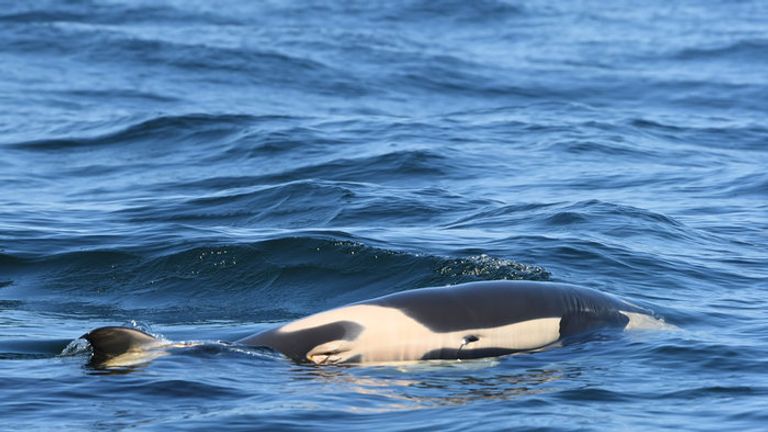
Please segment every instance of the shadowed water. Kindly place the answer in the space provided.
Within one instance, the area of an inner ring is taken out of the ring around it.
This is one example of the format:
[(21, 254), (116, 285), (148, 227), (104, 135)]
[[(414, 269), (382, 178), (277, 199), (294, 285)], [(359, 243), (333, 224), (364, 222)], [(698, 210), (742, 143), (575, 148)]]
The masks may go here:
[[(302, 430), (318, 428), (396, 430), (763, 430), (768, 398), (768, 125), (768, 7), (761, 1), (604, 2), (506, 1), (272, 2), (142, 1), (123, 3), (91, 0), (12, 2), (0, 9), (0, 402), (1, 429), (154, 430)], [(600, 334), (556, 349), (495, 359), (396, 366), (320, 368), (294, 364), (273, 353), (225, 344), (271, 325), (344, 304), (414, 288), (493, 279), (553, 280), (589, 286), (650, 308), (681, 330)], [(91, 368), (82, 345), (66, 347), (84, 332), (102, 325), (135, 325), (173, 340), (206, 342), (140, 366), (110, 370)]]

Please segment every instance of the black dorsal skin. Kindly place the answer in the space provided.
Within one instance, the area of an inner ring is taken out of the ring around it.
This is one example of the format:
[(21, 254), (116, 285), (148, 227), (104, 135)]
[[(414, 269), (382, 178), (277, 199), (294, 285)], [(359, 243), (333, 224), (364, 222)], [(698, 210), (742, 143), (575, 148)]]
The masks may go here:
[[(607, 327), (625, 328), (630, 319), (624, 312), (646, 314), (650, 313), (611, 295), (587, 288), (567, 284), (525, 281), (486, 281), (443, 287), (415, 289), (363, 301), (316, 314), (294, 322), (326, 316), (312, 326), (285, 331), (292, 323), (283, 324), (237, 341), (240, 344), (270, 348), (297, 362), (305, 362), (316, 358), (329, 359), (338, 353), (349, 352), (350, 356), (336, 360), (349, 363), (367, 361), (366, 353), (353, 356), (355, 347), (387, 347), (395, 352), (425, 341), (438, 341), (422, 353), (409, 352), (402, 360), (419, 359), (465, 359), (498, 356), (542, 347), (554, 341), (549, 338), (538, 347), (482, 346), (482, 337), (472, 333), (542, 319), (558, 319), (554, 333), (561, 339)], [(99, 363), (124, 354), (158, 346), (160, 341), (151, 335), (137, 329), (121, 327), (102, 327), (82, 336), (93, 346), (93, 361)], [(427, 333), (408, 332), (393, 334), (385, 333), (394, 324), (366, 315), (355, 315), (354, 310), (361, 306), (375, 306), (379, 310), (396, 310), (404, 324), (411, 323), (409, 329), (427, 329)], [(383, 339), (360, 341), (371, 328), (385, 331)], [(440, 335), (465, 332), (453, 340), (445, 341)]]
[(626, 312), (649, 313), (616, 297), (588, 288), (560, 283), (525, 281), (483, 281), (445, 287), (415, 289), (357, 303), (376, 305), (398, 309), (436, 332), (458, 331), (468, 328), (487, 328), (545, 317), (572, 317), (564, 329), (569, 335), (588, 325), (576, 322), (580, 316), (590, 321), (618, 322), (616, 315), (620, 310)]
[[(561, 339), (607, 327), (624, 328), (630, 320), (623, 312), (648, 314), (648, 312), (618, 298), (589, 288), (560, 283), (525, 281), (484, 281), (444, 287), (424, 288), (405, 291), (340, 307), (334, 310), (339, 312), (338, 320), (292, 332), (282, 332), (280, 326), (237, 341), (247, 345), (269, 347), (298, 362), (307, 361), (307, 353), (314, 347), (333, 340), (345, 340), (354, 343), (357, 335), (365, 328), (343, 313), (348, 306), (370, 305), (396, 309), (435, 333), (460, 332), (466, 329), (488, 329), (543, 318), (560, 318), (559, 333)], [(474, 343), (478, 339), (470, 334), (454, 346), (447, 346), (424, 353), (421, 359), (447, 359), (492, 357), (522, 351), (508, 348), (475, 348)], [(387, 326), (386, 322), (368, 324)]]

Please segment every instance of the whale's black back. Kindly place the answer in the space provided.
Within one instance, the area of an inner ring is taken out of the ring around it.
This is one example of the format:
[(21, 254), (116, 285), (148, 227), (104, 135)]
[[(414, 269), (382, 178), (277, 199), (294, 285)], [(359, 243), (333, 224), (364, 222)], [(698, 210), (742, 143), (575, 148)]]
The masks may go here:
[[(624, 327), (630, 319), (620, 311), (647, 313), (615, 297), (591, 289), (570, 285), (545, 282), (515, 281), (489, 281), (444, 287), (415, 289), (356, 303), (354, 305), (372, 305), (396, 309), (435, 333), (461, 332), (465, 330), (490, 329), (517, 323), (545, 318), (559, 318), (559, 337), (563, 338), (603, 327)], [(335, 340), (354, 341), (363, 328), (360, 324), (344, 317), (337, 321), (290, 332), (283, 332), (277, 327), (243, 339), (239, 343), (272, 348), (297, 361), (306, 361), (307, 352), (318, 345)], [(422, 354), (421, 359), (447, 359), (488, 357), (520, 352), (519, 348), (503, 347), (475, 349), (471, 344), (464, 346), (457, 342), (456, 346), (447, 346)], [(389, 323), (377, 323), (385, 327)]]
[(449, 332), (475, 328), (489, 328), (542, 318), (561, 318), (561, 336), (567, 336), (601, 325), (627, 325), (628, 318), (618, 311), (637, 312), (646, 312), (615, 297), (587, 288), (564, 284), (523, 281), (488, 281), (445, 287), (417, 289), (398, 293), (359, 303), (397, 308), (434, 332)]

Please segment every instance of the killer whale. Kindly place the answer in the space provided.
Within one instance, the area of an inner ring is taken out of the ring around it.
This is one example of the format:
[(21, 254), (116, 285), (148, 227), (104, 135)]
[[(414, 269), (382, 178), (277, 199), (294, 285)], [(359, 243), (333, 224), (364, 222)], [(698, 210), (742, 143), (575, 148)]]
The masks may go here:
[[(294, 361), (321, 364), (356, 363), (379, 363), (424, 360), (456, 360), (493, 357), (545, 348), (565, 338), (602, 328), (632, 328), (639, 322), (653, 320), (651, 312), (616, 297), (585, 287), (561, 283), (522, 281), (483, 281), (451, 286), (414, 289), (351, 304), (311, 315), (238, 340), (236, 344), (269, 348), (282, 354)], [(83, 335), (92, 347), (94, 360), (104, 362), (127, 356), (134, 357), (144, 352), (184, 345), (165, 343), (142, 331), (123, 327), (103, 327)]]

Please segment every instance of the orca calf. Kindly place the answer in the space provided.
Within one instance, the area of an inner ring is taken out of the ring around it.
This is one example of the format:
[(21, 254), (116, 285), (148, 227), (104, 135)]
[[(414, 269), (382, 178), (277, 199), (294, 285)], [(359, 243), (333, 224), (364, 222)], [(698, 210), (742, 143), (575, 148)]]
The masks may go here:
[[(444, 287), (415, 289), (355, 303), (308, 316), (241, 339), (235, 343), (249, 346), (270, 348), (297, 362), (309, 362), (318, 364), (361, 363), (380, 363), (438, 359), (453, 360), (493, 357), (545, 348), (564, 338), (608, 327), (623, 329), (656, 322), (650, 312), (613, 296), (592, 289), (560, 283), (521, 281), (484, 281)], [(164, 342), (142, 331), (124, 327), (102, 327), (82, 336), (92, 345), (94, 363), (122, 363), (120, 359), (141, 358), (145, 353), (156, 352), (150, 358), (158, 357), (158, 350), (189, 345)]]

